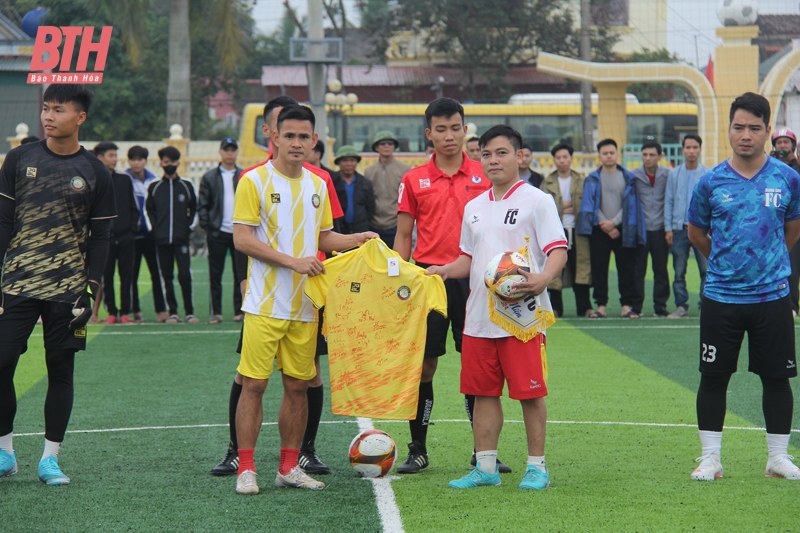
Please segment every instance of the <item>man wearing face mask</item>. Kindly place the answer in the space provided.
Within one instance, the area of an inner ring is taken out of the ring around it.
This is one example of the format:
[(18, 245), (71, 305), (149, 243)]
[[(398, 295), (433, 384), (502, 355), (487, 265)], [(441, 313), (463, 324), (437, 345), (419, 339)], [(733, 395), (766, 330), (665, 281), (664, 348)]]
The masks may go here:
[[(773, 146), (773, 150), (770, 155), (789, 166), (796, 171), (800, 172), (800, 164), (797, 159), (796, 155), (797, 145), (797, 138), (795, 133), (791, 129), (785, 128), (781, 128), (772, 135), (771, 140)], [(790, 251), (790, 255), (791, 273), (788, 279), (793, 312), (793, 316), (797, 317), (800, 310), (800, 290), (798, 286), (800, 283), (800, 246), (795, 245)]]
[(178, 278), (181, 288), (187, 323), (198, 323), (199, 319), (194, 315), (192, 285), (191, 258), (189, 247), (190, 236), (197, 209), (197, 200), (192, 183), (178, 176), (177, 171), (181, 155), (175, 147), (167, 146), (158, 152), (164, 174), (162, 179), (150, 185), (146, 202), (146, 210), (156, 243), (160, 271), (170, 315), (166, 323), (175, 324), (181, 321), (178, 315), (178, 307), (173, 284), (174, 264), (178, 265)]

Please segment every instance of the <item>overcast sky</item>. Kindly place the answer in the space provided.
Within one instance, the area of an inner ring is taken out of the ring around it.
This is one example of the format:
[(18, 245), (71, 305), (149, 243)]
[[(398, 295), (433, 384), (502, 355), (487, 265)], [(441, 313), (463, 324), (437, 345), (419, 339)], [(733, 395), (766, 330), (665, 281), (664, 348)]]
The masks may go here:
[[(631, 0), (631, 2), (643, 2), (654, 6), (667, 1), (667, 45), (671, 52), (676, 53), (689, 63), (696, 64), (698, 59), (700, 66), (705, 66), (712, 51), (719, 43), (715, 35), (715, 28), (722, 26), (716, 15), (717, 0)], [(263, 33), (270, 34), (277, 29), (284, 11), (282, 0), (254, 0), (253, 16), (257, 26)], [(772, 14), (800, 13), (800, 0), (759, 0), (759, 13)], [(349, 18), (355, 25), (359, 25), (358, 11), (355, 0), (345, 0), (345, 7)], [(303, 17), (307, 11), (307, 0), (290, 0), (290, 4), (295, 8), (299, 16)], [(653, 48), (653, 43), (643, 42), (642, 46)]]
[[(713, 49), (721, 43), (716, 37), (715, 29), (722, 26), (716, 15), (717, 2), (710, 0), (669, 0), (667, 4), (667, 45), (670, 50), (678, 55), (689, 63), (695, 64), (698, 56), (700, 66), (705, 66)], [(759, 0), (758, 5), (760, 14), (795, 14), (800, 13), (800, 0)], [(641, 0), (640, 1), (658, 2), (666, 0)], [(697, 48), (695, 48), (695, 35), (697, 39)]]

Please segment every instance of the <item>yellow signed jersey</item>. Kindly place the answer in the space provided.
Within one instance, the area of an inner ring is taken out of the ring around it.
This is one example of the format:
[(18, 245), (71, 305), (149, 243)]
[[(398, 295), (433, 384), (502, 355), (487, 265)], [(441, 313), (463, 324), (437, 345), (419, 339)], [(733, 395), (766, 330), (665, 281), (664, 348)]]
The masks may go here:
[[(427, 315), (432, 310), (446, 316), (447, 302), (443, 280), (438, 276), (427, 276), (422, 269), (404, 261), (382, 241), (375, 238), (356, 250), (338, 255), (324, 262), (326, 273), (308, 279), (304, 292), (317, 308), (324, 306), (324, 331), (328, 339), (332, 410), (334, 414), (361, 417), (406, 420), (414, 419), (416, 414), (427, 327)], [(388, 262), (393, 257), (399, 264), (399, 276), (388, 276)]]
[[(294, 179), (286, 177), (277, 172), (270, 161), (253, 169), (242, 176), (236, 190), (233, 223), (255, 227), (255, 237), (282, 253), (298, 258), (316, 255), (320, 231), (331, 230), (333, 224), (330, 204), (325, 181), (305, 168), (302, 177)], [(248, 283), (242, 309), (248, 313), (277, 319), (307, 322), (318, 322), (318, 314), (309, 301), (303, 297), (303, 286), (307, 277), (289, 269), (250, 258), (248, 266)]]

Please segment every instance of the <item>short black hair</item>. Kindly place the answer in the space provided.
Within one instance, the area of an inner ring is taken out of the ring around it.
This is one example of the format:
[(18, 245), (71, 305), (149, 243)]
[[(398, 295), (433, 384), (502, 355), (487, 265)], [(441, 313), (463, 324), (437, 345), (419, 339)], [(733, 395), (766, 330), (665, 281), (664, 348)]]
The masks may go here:
[(641, 149), (642, 153), (645, 149), (652, 148), (656, 149), (656, 150), (659, 155), (663, 153), (661, 144), (656, 141), (652, 140), (648, 140), (643, 143), (641, 147)]
[(158, 151), (159, 159), (164, 160), (162, 159), (167, 158), (173, 161), (179, 161), (181, 157), (180, 151), (176, 148), (172, 146), (166, 146)]
[(482, 149), (493, 139), (497, 137), (507, 137), (515, 152), (522, 148), (523, 144), (521, 135), (513, 128), (507, 125), (501, 124), (492, 127), (481, 136), (479, 140), (479, 145)]
[(269, 121), (269, 116), (275, 108), (281, 108), (294, 105), (298, 105), (298, 102), (293, 98), (285, 95), (281, 95), (269, 101), (265, 106), (263, 112), (263, 117), (266, 123)]
[(615, 140), (608, 138), (603, 140), (602, 140), (597, 144), (597, 148), (598, 152), (600, 151), (602, 147), (609, 145), (613, 145), (618, 151), (618, 146)]
[(736, 98), (731, 105), (729, 119), (731, 124), (736, 110), (742, 109), (751, 113), (757, 117), (762, 119), (765, 125), (769, 125), (771, 113), (769, 102), (764, 96), (751, 92), (747, 92)]
[(685, 147), (685, 141), (688, 139), (695, 140), (702, 148), (702, 140), (700, 136), (696, 134), (693, 134), (689, 133), (691, 134), (686, 134), (682, 141), (682, 147)]
[(534, 152), (533, 151), (529, 144), (523, 144), (521, 147), (521, 149), (525, 150), (526, 149), (532, 152)]
[(104, 154), (109, 151), (114, 150), (114, 151), (118, 150), (118, 146), (114, 143), (109, 141), (105, 141), (97, 144), (92, 151), (96, 156), (100, 156)]
[(25, 137), (20, 141), (20, 145), (29, 144), (27, 143), (35, 142), (40, 140), (39, 137), (32, 135), (28, 135), (30, 136)]
[(464, 123), (464, 110), (462, 105), (457, 100), (446, 97), (442, 98), (439, 98), (431, 102), (426, 109), (425, 116), (428, 129), (431, 127), (432, 118), (437, 117), (448, 118), (458, 113)]
[(127, 154), (128, 160), (135, 159), (147, 159), (149, 155), (149, 151), (145, 148), (139, 145), (134, 145), (129, 149)]
[(479, 142), (479, 137), (477, 137), (473, 136), (466, 140), (466, 144), (468, 144), (471, 142)]
[(320, 140), (318, 140), (317, 144), (314, 146), (313, 151), (319, 153), (321, 158), (325, 153), (325, 145), (324, 141)]
[(552, 156), (556, 156), (555, 155), (558, 151), (566, 149), (569, 153), (571, 157), (574, 153), (574, 149), (570, 144), (561, 142), (554, 147), (553, 147), (550, 152)]
[(307, 107), (299, 105), (290, 105), (282, 108), (282, 109), (278, 116), (277, 125), (278, 130), (280, 130), (281, 124), (287, 120), (292, 120), (307, 121), (311, 123), (313, 129), (315, 126), (315, 116), (312, 110)]
[(81, 111), (88, 113), (94, 98), (94, 93), (82, 84), (52, 84), (45, 90), (42, 101), (45, 103), (73, 103), (79, 113)]
[(434, 148), (434, 145), (432, 141), (428, 139), (428, 140), (425, 141), (425, 148)]

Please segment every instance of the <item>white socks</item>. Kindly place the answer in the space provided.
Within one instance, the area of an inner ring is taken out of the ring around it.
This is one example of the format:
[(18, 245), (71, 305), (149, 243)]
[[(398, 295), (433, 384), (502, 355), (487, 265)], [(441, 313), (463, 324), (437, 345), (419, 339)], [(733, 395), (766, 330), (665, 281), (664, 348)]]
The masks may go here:
[(541, 472), (547, 472), (546, 464), (545, 460), (545, 456), (528, 456), (527, 464), (533, 466), (537, 467)]
[(50, 441), (45, 438), (45, 444), (42, 459), (44, 459), (52, 455), (57, 458), (61, 445), (61, 443)]
[(0, 437), (0, 449), (5, 452), (9, 454), (13, 455), (13, 445), (12, 441), (13, 437), (13, 432), (6, 435)]
[(770, 460), (779, 457), (788, 453), (788, 446), (791, 434), (784, 435), (782, 434), (771, 434), (767, 433), (766, 437), (769, 455)]
[(721, 449), (722, 437), (723, 433), (720, 432), (700, 430), (699, 435), (702, 447), (702, 455), (704, 456), (712, 454), (720, 455)]
[(497, 457), (498, 453), (497, 450), (488, 450), (486, 451), (476, 452), (477, 466), (484, 472), (491, 475), (495, 474), (497, 471)]

